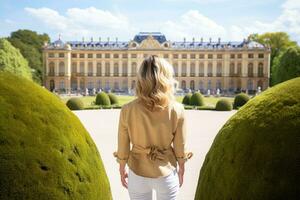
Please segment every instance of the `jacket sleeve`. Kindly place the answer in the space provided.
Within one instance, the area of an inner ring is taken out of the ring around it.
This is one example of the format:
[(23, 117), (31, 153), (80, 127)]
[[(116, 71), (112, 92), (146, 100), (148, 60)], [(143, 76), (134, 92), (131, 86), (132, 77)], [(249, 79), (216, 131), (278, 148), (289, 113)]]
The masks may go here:
[(183, 163), (185, 162), (193, 156), (193, 153), (191, 152), (187, 152), (186, 147), (186, 137), (187, 133), (186, 126), (186, 120), (185, 116), (184, 107), (182, 107), (181, 112), (178, 119), (177, 126), (174, 137), (173, 144), (175, 155), (178, 162), (179, 163)]
[(130, 146), (130, 141), (128, 131), (128, 127), (126, 121), (126, 110), (124, 105), (121, 109), (119, 118), (118, 133), (118, 146), (117, 151), (112, 154), (115, 156), (118, 163), (122, 163), (126, 164), (129, 156)]

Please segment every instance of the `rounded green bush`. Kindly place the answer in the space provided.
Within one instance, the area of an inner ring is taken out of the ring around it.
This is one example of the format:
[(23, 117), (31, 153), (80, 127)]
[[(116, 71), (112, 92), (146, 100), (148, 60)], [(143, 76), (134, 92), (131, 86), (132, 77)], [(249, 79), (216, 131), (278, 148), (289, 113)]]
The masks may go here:
[(250, 98), (247, 94), (243, 93), (241, 93), (235, 96), (233, 106), (235, 109), (240, 107), (247, 103), (248, 102)]
[(72, 110), (80, 110), (84, 109), (84, 105), (82, 101), (78, 98), (70, 98), (67, 102), (66, 104), (69, 109)]
[(203, 95), (199, 92), (195, 92), (191, 97), (190, 101), (190, 105), (199, 106), (203, 106), (204, 104), (204, 99)]
[(206, 157), (200, 172), (195, 199), (243, 199), (250, 200), (254, 199), (258, 200), (273, 199), (298, 199), (300, 195), (299, 184), (299, 173), (300, 147), (299, 143), (300, 133), (300, 78), (296, 78), (275, 86), (269, 89), (252, 99), (237, 112), (234, 116), (230, 118), (218, 133)]
[(189, 93), (185, 95), (182, 101), (182, 104), (186, 105), (190, 105), (190, 102), (192, 94), (190, 93)]
[(118, 98), (115, 94), (111, 93), (108, 93), (108, 96), (110, 100), (111, 104), (118, 104), (119, 103)]
[(80, 200), (100, 200), (112, 199), (110, 187), (108, 179), (99, 153), (91, 137), (79, 120), (64, 104), (61, 100), (57, 99), (53, 94), (33, 82), (21, 77), (16, 76), (10, 73), (1, 72), (0, 75), (0, 185), (0, 199), (10, 200), (19, 199), (44, 200), (69, 200), (73, 199)]
[(95, 104), (98, 105), (111, 105), (110, 99), (107, 93), (105, 92), (101, 92), (97, 94)]
[(218, 111), (231, 111), (232, 109), (232, 103), (227, 99), (222, 99), (218, 100), (218, 101), (216, 105), (216, 108), (214, 108)]

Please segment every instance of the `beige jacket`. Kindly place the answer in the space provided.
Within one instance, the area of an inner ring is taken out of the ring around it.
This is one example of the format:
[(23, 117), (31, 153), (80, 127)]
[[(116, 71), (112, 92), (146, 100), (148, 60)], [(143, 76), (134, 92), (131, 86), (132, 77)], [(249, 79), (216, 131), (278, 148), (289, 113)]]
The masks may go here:
[(186, 122), (183, 105), (177, 102), (172, 103), (162, 111), (154, 111), (152, 112), (145, 107), (139, 99), (136, 99), (122, 106), (120, 113), (118, 132), (118, 148), (114, 155), (119, 163), (127, 163), (129, 168), (138, 175), (153, 178), (169, 175), (176, 167), (178, 162), (185, 162), (194, 155), (186, 150)]

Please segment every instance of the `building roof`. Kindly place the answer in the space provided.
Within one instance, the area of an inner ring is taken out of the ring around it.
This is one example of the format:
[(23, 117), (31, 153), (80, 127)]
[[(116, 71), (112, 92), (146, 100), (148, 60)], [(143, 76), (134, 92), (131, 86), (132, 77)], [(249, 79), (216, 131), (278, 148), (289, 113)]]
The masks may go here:
[(203, 41), (203, 39), (200, 41), (186, 41), (185, 39), (182, 41), (167, 41), (165, 35), (159, 32), (141, 32), (134, 36), (133, 41), (118, 41), (117, 39), (114, 41), (93, 41), (91, 38), (91, 41), (71, 41), (63, 42), (60, 38), (57, 40), (49, 44), (45, 49), (52, 49), (65, 48), (66, 44), (70, 45), (71, 49), (91, 49), (95, 50), (100, 49), (113, 49), (120, 50), (129, 48), (131, 42), (135, 42), (139, 44), (150, 36), (151, 36), (161, 44), (168, 43), (171, 49), (185, 50), (189, 49), (193, 50), (210, 49), (225, 49), (223, 48), (232, 49), (239, 49), (245, 46), (249, 49), (265, 49), (266, 47), (258, 42), (245, 40), (243, 41), (221, 41), (219, 38), (218, 41)]

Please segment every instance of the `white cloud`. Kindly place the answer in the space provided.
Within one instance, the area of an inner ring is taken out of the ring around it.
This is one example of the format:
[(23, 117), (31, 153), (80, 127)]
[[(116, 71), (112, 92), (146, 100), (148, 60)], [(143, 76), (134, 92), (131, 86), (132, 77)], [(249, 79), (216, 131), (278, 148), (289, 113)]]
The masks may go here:
[(190, 10), (175, 18), (164, 21), (154, 21), (150, 19), (147, 21), (143, 20), (138, 23), (136, 19), (130, 20), (127, 16), (120, 13), (107, 11), (91, 7), (83, 9), (79, 8), (70, 8), (63, 15), (52, 9), (46, 8), (24, 8), (28, 13), (39, 20), (47, 29), (58, 34), (62, 34), (64, 40), (79, 40), (83, 37), (102, 37), (106, 39), (108, 37), (118, 37), (122, 40), (128, 41), (139, 31), (147, 31), (142, 29), (146, 27), (147, 30), (160, 31), (166, 35), (169, 40), (183, 41), (184, 36), (188, 41), (194, 37), (198, 42), (202, 36), (206, 41), (211, 37), (215, 42), (220, 36), (222, 41), (229, 40), (242, 40), (252, 33), (260, 33), (278, 31), (284, 31), (289, 33), (294, 40), (300, 41), (300, 0), (287, 0), (281, 7), (282, 9), (281, 14), (275, 19), (271, 21), (246, 21), (226, 27), (214, 20), (204, 15), (197, 10)]
[(62, 34), (62, 37), (67, 40), (77, 40), (83, 37), (96, 37), (101, 36), (105, 37), (113, 36), (117, 37), (121, 35), (124, 36), (128, 36), (132, 37), (132, 27), (130, 27), (128, 19), (123, 15), (119, 13), (112, 13), (112, 12), (94, 8), (95, 7), (90, 7), (85, 9), (75, 8), (71, 8), (66, 11), (65, 15), (62, 15), (56, 11), (52, 9), (46, 8), (24, 8), (28, 13), (39, 20), (45, 27), (55, 32)]

